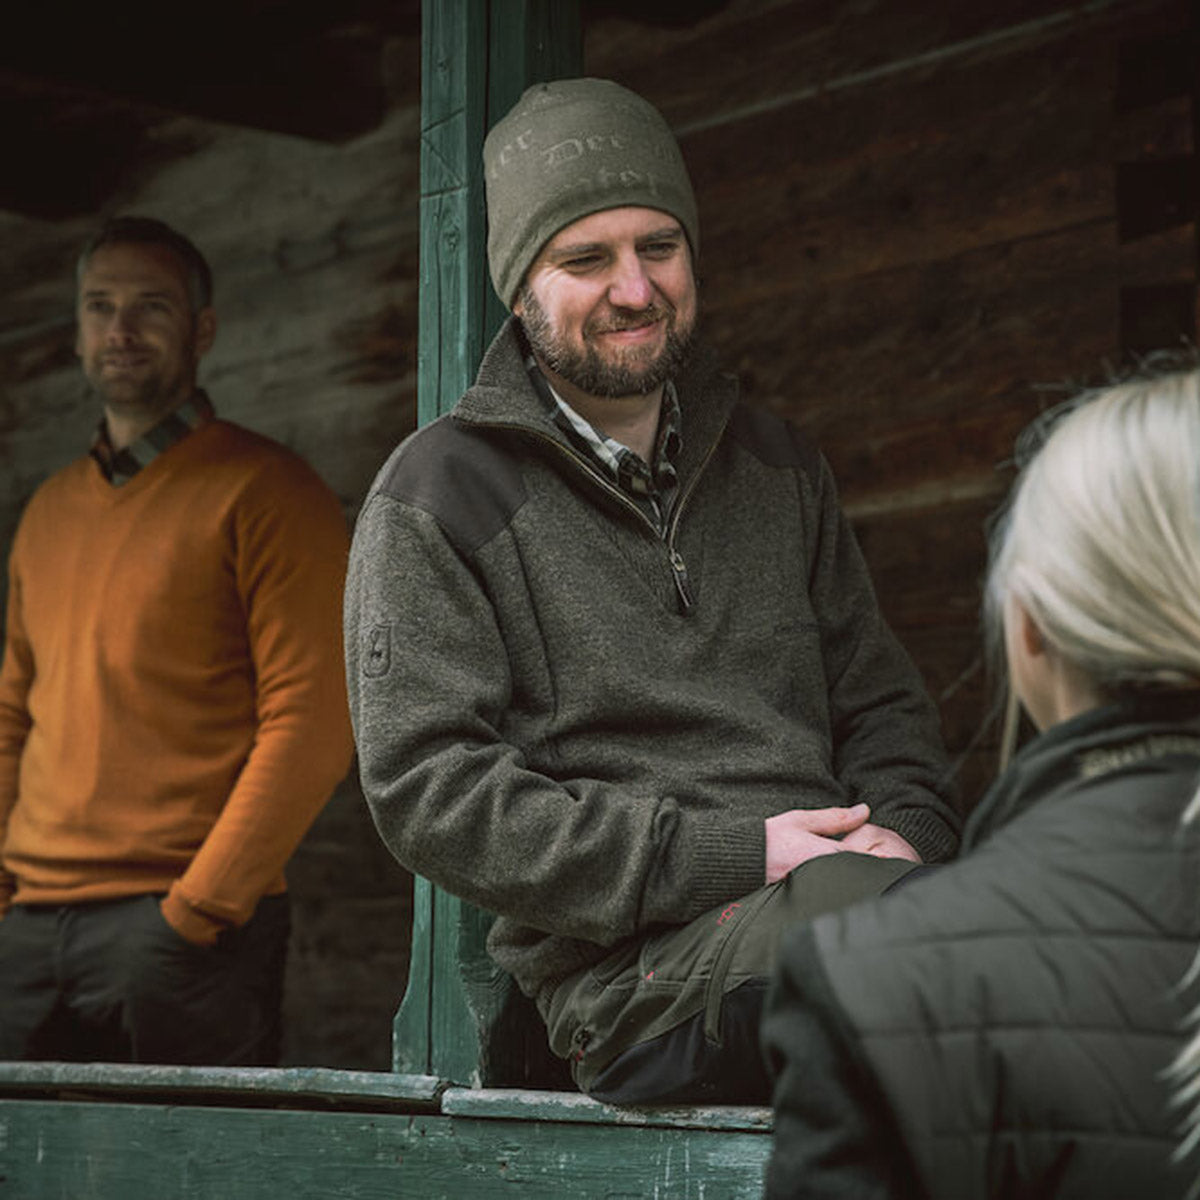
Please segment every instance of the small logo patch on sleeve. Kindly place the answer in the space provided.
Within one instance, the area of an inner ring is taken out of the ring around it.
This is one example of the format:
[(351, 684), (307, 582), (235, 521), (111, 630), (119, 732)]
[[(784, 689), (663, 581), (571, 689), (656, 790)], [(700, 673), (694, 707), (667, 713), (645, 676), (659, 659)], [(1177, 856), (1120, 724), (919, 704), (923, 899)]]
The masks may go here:
[(367, 636), (362, 662), (362, 674), (370, 679), (384, 676), (389, 672), (391, 664), (391, 626), (384, 624), (373, 625)]

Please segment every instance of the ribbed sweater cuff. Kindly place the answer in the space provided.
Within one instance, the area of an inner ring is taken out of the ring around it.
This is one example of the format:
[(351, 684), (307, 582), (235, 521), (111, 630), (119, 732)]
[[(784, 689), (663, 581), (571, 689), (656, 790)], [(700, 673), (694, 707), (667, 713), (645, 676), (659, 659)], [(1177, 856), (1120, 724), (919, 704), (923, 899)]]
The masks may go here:
[(765, 825), (762, 820), (748, 819), (730, 822), (722, 821), (713, 814), (697, 814), (692, 823), (691, 836), (693, 851), (693, 865), (691, 891), (696, 915), (760, 888), (765, 884)]
[(933, 863), (947, 860), (953, 856), (958, 846), (958, 836), (940, 816), (926, 809), (914, 807), (906, 807), (886, 812), (877, 818), (878, 824), (897, 833), (906, 839), (921, 856), (923, 863)]
[(161, 905), (164, 918), (171, 927), (185, 940), (200, 945), (214, 945), (219, 934), (226, 925), (205, 915), (189, 905), (179, 894), (176, 886), (163, 898)]

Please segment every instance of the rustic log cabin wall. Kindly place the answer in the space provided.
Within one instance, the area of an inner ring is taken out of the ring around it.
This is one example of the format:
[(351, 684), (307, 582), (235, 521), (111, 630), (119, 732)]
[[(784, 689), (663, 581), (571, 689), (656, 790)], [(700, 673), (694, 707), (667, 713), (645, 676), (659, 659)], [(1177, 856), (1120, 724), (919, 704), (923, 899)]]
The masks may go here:
[[(626, 82), (658, 104), (678, 131), (701, 201), (703, 301), (710, 334), (754, 401), (792, 413), (829, 455), (889, 616), (938, 698), (969, 804), (993, 770), (995, 745), (977, 627), (984, 521), (1005, 492), (1014, 433), (1069, 381), (1095, 381), (1127, 354), (1196, 335), (1195, 21), (1190, 0), (1097, 0), (1074, 6), (1049, 0), (698, 0), (683, 4), (589, 0), (583, 4), (585, 69)], [(85, 447), (96, 417), (72, 355), (72, 262), (78, 246), (101, 214), (144, 211), (180, 225), (211, 255), (222, 329), (201, 376), (222, 413), (298, 448), (336, 489), (351, 520), (377, 466), (414, 421), (417, 323), (419, 32), (417, 0), (292, 5), (213, 2), (203, 29), (179, 30), (147, 3), (130, 5), (162, 61), (148, 65), (52, 1), (39, 7), (34, 33), (0, 47), (0, 92), (9, 151), (0, 191), (0, 549), (35, 485)], [(297, 914), (288, 987), (288, 1063), (386, 1068), (390, 1021), (407, 974), (408, 880), (380, 847), (352, 779), (320, 818), (289, 870)]]
[(1007, 466), (1016, 432), (1069, 382), (1100, 382), (1126, 355), (1196, 337), (1196, 164), (1193, 115), (1198, 71), (1195, 5), (1185, 0), (1068, 5), (1049, 0), (788, 3), (784, 0), (734, 0), (679, 28), (647, 23), (635, 3), (586, 22), (585, 63), (589, 73), (612, 76), (656, 101), (680, 136), (700, 202), (702, 299), (709, 331), (754, 401), (792, 414), (827, 453), (873, 573), (885, 613), (915, 658), (940, 706), (968, 806), (994, 772), (997, 730), (987, 725), (992, 695), (983, 667), (977, 617), (985, 558), (984, 524), (1012, 481)]

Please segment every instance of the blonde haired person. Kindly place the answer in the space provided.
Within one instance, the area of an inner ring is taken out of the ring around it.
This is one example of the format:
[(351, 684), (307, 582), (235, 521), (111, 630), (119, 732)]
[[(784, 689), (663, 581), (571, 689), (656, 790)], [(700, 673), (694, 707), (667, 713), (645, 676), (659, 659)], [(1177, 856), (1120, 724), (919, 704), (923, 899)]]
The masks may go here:
[(1194, 1107), (1198, 1052), (1179, 1058), (1200, 986), (1188, 973), (1200, 934), (1200, 828), (1183, 821), (1200, 782), (1200, 375), (1194, 369), (1116, 386), (1071, 407), (1021, 474), (1009, 513), (995, 532), (986, 611), (992, 637), (1004, 650), (1011, 686), (1040, 735), (1023, 747), (976, 809), (964, 835), (964, 858), (882, 899), (822, 918), (787, 935), (763, 1026), (763, 1043), (775, 1077), (776, 1137), (767, 1190), (769, 1197), (930, 1197), (1087, 1197), (1091, 1200), (1184, 1196), (1197, 1176), (1194, 1137), (1179, 1148), (1181, 1113), (1173, 1087)]

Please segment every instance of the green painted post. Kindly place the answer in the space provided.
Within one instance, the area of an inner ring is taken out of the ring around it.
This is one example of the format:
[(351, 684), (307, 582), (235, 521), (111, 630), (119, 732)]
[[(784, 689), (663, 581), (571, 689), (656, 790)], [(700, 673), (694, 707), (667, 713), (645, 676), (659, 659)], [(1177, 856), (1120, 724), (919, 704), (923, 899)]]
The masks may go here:
[(485, 129), (487, 97), (488, 7), (486, 0), (425, 0), (422, 16), (421, 215), (418, 387), (418, 420), (423, 424), (448, 411), (470, 383), (483, 349), (485, 289), (485, 229), (480, 152)]
[[(488, 98), (488, 128), (509, 110), (524, 90), (534, 82), (578, 75), (582, 72), (582, 33), (579, 0), (493, 0), (490, 9), (490, 64)], [(488, 339), (505, 319), (507, 310), (489, 284), (485, 314)]]
[[(422, 47), (421, 194), (418, 420), (423, 424), (448, 412), (473, 379), (487, 341), (503, 319), (504, 309), (491, 289), (486, 267), (486, 225), (481, 153), (486, 131), (532, 82), (581, 72), (582, 46), (579, 0), (424, 0)], [(393, 1070), (406, 1074), (427, 1074), (467, 1085), (487, 1085), (502, 1069), (488, 1035), (506, 1010), (510, 982), (493, 967), (483, 946), (491, 917), (417, 878), (414, 889), (413, 946), (407, 990), (393, 1025)]]

